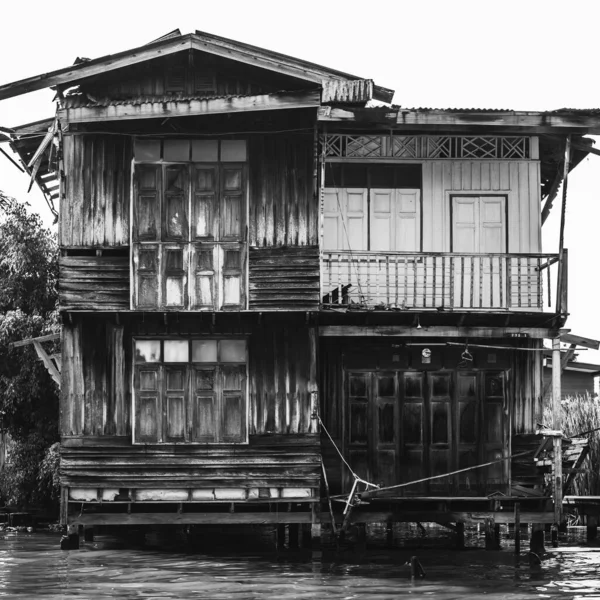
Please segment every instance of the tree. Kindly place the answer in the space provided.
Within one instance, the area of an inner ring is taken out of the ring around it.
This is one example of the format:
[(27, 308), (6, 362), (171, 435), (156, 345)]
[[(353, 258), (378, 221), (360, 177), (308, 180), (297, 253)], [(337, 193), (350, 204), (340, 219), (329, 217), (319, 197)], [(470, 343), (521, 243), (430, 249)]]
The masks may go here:
[(47, 476), (40, 469), (48, 450), (58, 439), (58, 389), (31, 346), (15, 349), (10, 348), (10, 343), (23, 339), (58, 332), (57, 300), (58, 250), (56, 236), (46, 229), (38, 215), (28, 212), (27, 207), (0, 192), (0, 429), (9, 435), (11, 462), (0, 475), (0, 496), (10, 503), (25, 504), (49, 501)]

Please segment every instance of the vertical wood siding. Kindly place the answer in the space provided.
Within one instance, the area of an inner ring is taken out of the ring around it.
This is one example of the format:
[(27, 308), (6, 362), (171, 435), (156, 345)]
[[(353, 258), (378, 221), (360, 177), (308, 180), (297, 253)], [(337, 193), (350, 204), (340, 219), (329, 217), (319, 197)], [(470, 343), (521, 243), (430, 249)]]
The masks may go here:
[(60, 245), (64, 247), (110, 247), (123, 246), (129, 244), (129, 216), (132, 152), (130, 139), (126, 137), (91, 135), (68, 135), (64, 136), (64, 157), (66, 177), (64, 184), (64, 194), (61, 199), (59, 237)]
[(249, 232), (249, 245), (258, 247), (318, 245), (318, 206), (313, 187), (313, 138), (312, 134), (276, 134), (250, 137), (249, 142), (249, 195), (250, 199)]
[(249, 354), (250, 402), (250, 434), (279, 433), (291, 434), (296, 433), (308, 433), (311, 429), (311, 417), (310, 392), (314, 383), (310, 381), (311, 360), (317, 360), (312, 354), (308, 327), (298, 325), (297, 327), (281, 326), (267, 326), (256, 331), (250, 340)]
[[(512, 364), (513, 382), (512, 388), (514, 396), (513, 415), (513, 434), (530, 433), (536, 432), (537, 424), (542, 422), (542, 352), (515, 351)], [(523, 344), (523, 348), (542, 348), (542, 340), (531, 340)]]
[(124, 329), (122, 325), (114, 325), (102, 320), (97, 319), (89, 321), (79, 320), (63, 326), (63, 344), (60, 435), (113, 436), (131, 435), (130, 419), (131, 392), (130, 387), (130, 367), (131, 359), (124, 345)]
[(539, 163), (534, 161), (447, 161), (431, 161), (423, 163), (423, 251), (451, 251), (450, 233), (451, 229), (450, 201), (449, 195), (458, 193), (475, 194), (479, 192), (487, 194), (500, 194), (508, 196), (508, 252), (514, 253), (541, 252), (541, 233), (540, 177)]

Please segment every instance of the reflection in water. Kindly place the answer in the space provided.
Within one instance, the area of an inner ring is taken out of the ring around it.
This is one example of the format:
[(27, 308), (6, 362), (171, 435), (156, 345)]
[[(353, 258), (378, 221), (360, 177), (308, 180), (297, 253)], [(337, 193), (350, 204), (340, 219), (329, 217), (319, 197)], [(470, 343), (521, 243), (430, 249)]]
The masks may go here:
[[(221, 552), (212, 555), (179, 551), (122, 547), (103, 540), (84, 544), (79, 551), (60, 551), (58, 534), (0, 533), (0, 598), (104, 598), (151, 599), (166, 598), (251, 599), (255, 598), (300, 599), (380, 600), (401, 598), (472, 599), (482, 598), (515, 600), (530, 598), (585, 599), (600, 598), (600, 549), (572, 545), (549, 551), (541, 567), (531, 568), (525, 556), (517, 562), (509, 546), (499, 552), (486, 552), (472, 549), (459, 552), (447, 548), (396, 549), (388, 551), (376, 547), (361, 555), (349, 554), (341, 558), (326, 553), (322, 562), (313, 561), (309, 553), (289, 553), (256, 556)], [(417, 551), (427, 574), (424, 580), (411, 582), (409, 569), (405, 563)], [(481, 548), (481, 540), (469, 541)]]

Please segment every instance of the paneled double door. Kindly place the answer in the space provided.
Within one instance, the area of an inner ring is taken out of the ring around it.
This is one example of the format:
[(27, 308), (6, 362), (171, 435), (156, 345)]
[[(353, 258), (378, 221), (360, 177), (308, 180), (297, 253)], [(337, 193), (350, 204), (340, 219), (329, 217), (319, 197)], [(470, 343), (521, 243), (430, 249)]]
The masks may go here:
[[(367, 481), (386, 486), (422, 479), (508, 457), (506, 372), (497, 370), (461, 371), (377, 371), (345, 370), (345, 451), (355, 472)], [(400, 488), (399, 495), (443, 495), (447, 494), (478, 495), (504, 489), (508, 472), (507, 460), (493, 465)], [(345, 488), (352, 484), (348, 475)]]

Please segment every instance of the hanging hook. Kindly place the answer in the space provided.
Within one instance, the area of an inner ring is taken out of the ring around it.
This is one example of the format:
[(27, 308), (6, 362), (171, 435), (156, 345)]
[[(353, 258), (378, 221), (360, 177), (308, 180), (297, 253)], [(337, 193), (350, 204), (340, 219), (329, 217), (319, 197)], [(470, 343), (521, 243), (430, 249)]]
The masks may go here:
[(468, 364), (473, 362), (473, 357), (471, 353), (469, 352), (468, 339), (465, 344), (465, 348), (462, 354), (461, 355), (461, 360), (458, 365), (458, 368), (465, 368), (469, 365)]

